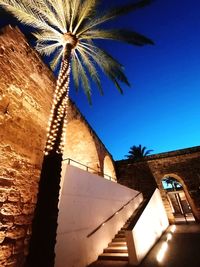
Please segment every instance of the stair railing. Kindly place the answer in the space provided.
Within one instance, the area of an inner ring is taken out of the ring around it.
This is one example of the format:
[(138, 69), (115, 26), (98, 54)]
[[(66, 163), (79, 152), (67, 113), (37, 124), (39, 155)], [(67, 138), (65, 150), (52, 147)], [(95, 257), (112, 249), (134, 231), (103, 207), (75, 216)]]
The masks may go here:
[(106, 178), (107, 176), (108, 180), (112, 181), (116, 181), (116, 179), (104, 173), (100, 172), (100, 171), (90, 167), (84, 164), (74, 160), (70, 158), (65, 158), (67, 159), (63, 159), (63, 161), (67, 161), (68, 166), (69, 165), (74, 165), (70, 163), (73, 162), (80, 166), (84, 167), (83, 169), (87, 171), (87, 172), (91, 172), (91, 171), (98, 175), (103, 177)]
[(131, 199), (125, 204), (114, 213), (105, 220), (91, 232), (87, 235), (87, 239), (88, 238), (94, 234), (96, 232), (102, 227), (116, 215), (122, 210), (131, 202), (140, 195), (142, 195), (142, 194), (140, 191), (138, 194)]

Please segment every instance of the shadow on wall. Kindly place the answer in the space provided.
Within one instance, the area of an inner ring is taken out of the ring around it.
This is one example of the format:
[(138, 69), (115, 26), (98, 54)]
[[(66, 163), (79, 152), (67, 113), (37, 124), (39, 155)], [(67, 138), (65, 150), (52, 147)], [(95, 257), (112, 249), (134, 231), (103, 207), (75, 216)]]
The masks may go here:
[(149, 167), (147, 162), (145, 161), (134, 162), (133, 160), (124, 160), (120, 161), (116, 161), (116, 169), (117, 179), (118, 183), (119, 183), (133, 189), (143, 193), (144, 197), (147, 197), (152, 194), (152, 193), (157, 187), (157, 185), (155, 179)]

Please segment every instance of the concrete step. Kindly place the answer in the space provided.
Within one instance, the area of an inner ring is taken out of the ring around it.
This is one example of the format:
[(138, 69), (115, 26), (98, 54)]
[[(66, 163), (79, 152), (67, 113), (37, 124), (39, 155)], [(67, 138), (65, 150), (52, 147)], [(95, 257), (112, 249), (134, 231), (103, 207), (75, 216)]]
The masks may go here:
[(127, 246), (127, 243), (125, 242), (111, 242), (107, 245), (112, 247), (123, 246)]
[(124, 261), (128, 261), (128, 253), (105, 253), (101, 254), (98, 258), (100, 260), (109, 260)]
[(116, 236), (113, 240), (112, 238), (112, 242), (126, 242), (126, 238), (125, 237), (121, 238), (116, 238)]
[(129, 225), (127, 222), (121, 229), (126, 229)]
[(124, 230), (120, 229), (122, 230), (118, 231), (118, 234), (125, 234), (125, 230), (123, 229)]
[(125, 234), (123, 233), (121, 234), (117, 234), (116, 233), (115, 238), (124, 238), (125, 236)]
[(128, 253), (127, 246), (113, 246), (111, 247), (112, 246), (109, 247), (105, 249), (104, 249), (103, 253)]
[[(128, 262), (128, 252), (126, 240), (125, 235), (126, 229), (129, 225), (130, 220), (127, 220), (127, 222), (125, 224), (118, 232), (112, 240), (113, 241), (109, 243), (107, 248), (105, 248), (103, 253), (98, 257), (98, 261), (101, 262), (111, 261), (112, 259), (113, 263), (115, 261), (119, 262), (117, 264), (121, 261), (125, 262), (124, 261)], [(104, 266), (103, 264), (102, 266)]]

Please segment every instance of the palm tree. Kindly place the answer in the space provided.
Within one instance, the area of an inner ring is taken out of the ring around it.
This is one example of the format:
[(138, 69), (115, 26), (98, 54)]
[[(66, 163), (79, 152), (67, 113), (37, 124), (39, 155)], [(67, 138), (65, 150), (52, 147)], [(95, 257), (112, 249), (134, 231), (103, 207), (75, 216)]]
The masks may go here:
[(153, 150), (146, 150), (146, 149), (145, 145), (143, 148), (141, 145), (141, 143), (139, 146), (135, 146), (135, 145), (130, 147), (130, 149), (128, 153), (130, 154), (125, 156), (129, 159), (132, 159), (136, 161), (139, 160), (140, 160), (149, 155)]
[(175, 178), (168, 176), (166, 177), (162, 180), (162, 181), (166, 183), (168, 189), (170, 189), (170, 186), (173, 191), (178, 191), (176, 190), (182, 189), (182, 186)]
[(105, 12), (101, 12), (98, 7), (100, 0), (0, 0), (0, 6), (10, 12), (21, 22), (34, 28), (33, 34), (37, 40), (36, 49), (43, 55), (53, 55), (53, 59), (51, 63), (52, 68), (59, 67), (59, 72), (55, 89), (49, 123), (45, 153), (41, 175), (37, 205), (33, 225), (33, 231), (29, 257), (32, 266), (53, 266), (54, 250), (57, 222), (57, 211), (62, 156), (65, 139), (65, 129), (66, 129), (69, 94), (70, 75), (72, 74), (76, 89), (81, 85), (85, 92), (90, 102), (91, 100), (91, 81), (93, 81), (102, 94), (101, 82), (98, 73), (98, 67), (102, 70), (115, 85), (118, 90), (122, 93), (120, 82), (129, 85), (121, 64), (105, 51), (96, 45), (96, 40), (100, 39), (115, 40), (124, 42), (134, 45), (142, 46), (146, 44), (154, 44), (151, 40), (140, 34), (131, 30), (119, 29), (104, 29), (101, 25), (108, 21), (143, 7), (151, 3), (151, 0), (142, 0), (117, 7), (112, 8)]

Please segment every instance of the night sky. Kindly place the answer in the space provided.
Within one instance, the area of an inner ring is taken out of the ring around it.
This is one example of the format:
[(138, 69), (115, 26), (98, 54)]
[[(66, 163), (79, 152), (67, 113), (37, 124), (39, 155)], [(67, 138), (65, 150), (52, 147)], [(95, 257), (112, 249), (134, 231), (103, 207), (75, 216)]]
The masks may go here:
[[(92, 96), (92, 106), (89, 105), (85, 96), (80, 90), (77, 95), (72, 86), (71, 96), (85, 117), (112, 155), (115, 160), (124, 158), (131, 146), (141, 144), (149, 149), (154, 149), (153, 153), (158, 153), (199, 145), (200, 119), (200, 51), (200, 0), (155, 0), (153, 4), (121, 18), (116, 21), (111, 23), (112, 27), (133, 29), (149, 37), (155, 42), (155, 46), (136, 47), (116, 42), (105, 41), (100, 44), (124, 65), (126, 74), (131, 84), (130, 88), (123, 86), (124, 91), (124, 95), (120, 95), (112, 83), (102, 76), (104, 92), (104, 97), (100, 96), (99, 92), (94, 88)], [(109, 4), (122, 2), (118, 0), (109, 0)], [(104, 3), (108, 6), (108, 0)]]

